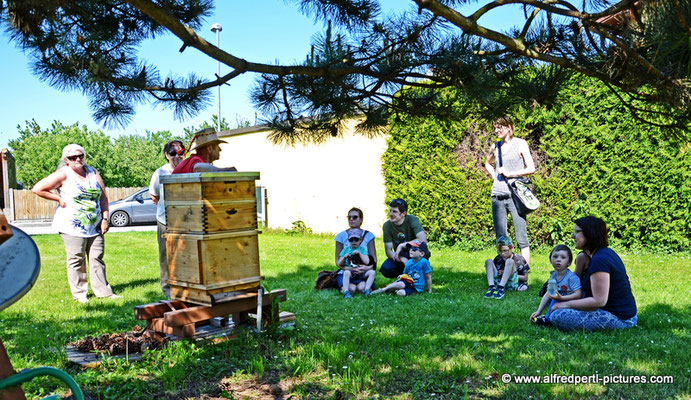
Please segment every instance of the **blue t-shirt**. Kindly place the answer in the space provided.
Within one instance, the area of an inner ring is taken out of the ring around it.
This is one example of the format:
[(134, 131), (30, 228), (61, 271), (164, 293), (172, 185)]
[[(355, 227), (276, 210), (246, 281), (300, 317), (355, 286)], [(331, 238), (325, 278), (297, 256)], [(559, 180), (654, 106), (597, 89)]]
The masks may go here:
[(418, 293), (424, 290), (426, 282), (425, 279), (425, 274), (432, 272), (431, 267), (429, 262), (426, 258), (422, 258), (417, 262), (412, 258), (407, 261), (403, 274), (406, 274), (411, 277), (414, 281), (412, 285)]
[(593, 255), (588, 268), (583, 277), (583, 288), (586, 297), (592, 297), (592, 292), (590, 279), (591, 275), (597, 272), (605, 272), (610, 274), (610, 286), (607, 304), (601, 308), (622, 319), (629, 319), (633, 317), (637, 314), (637, 306), (631, 288), (628, 276), (621, 258), (610, 248), (606, 247), (597, 250)]
[(557, 290), (560, 295), (564, 296), (572, 294), (577, 290), (582, 288), (580, 278), (576, 274), (571, 271), (567, 269), (563, 277), (559, 281), (557, 278), (556, 271), (551, 271), (550, 277), (557, 281)]
[[(359, 246), (355, 249), (353, 249), (349, 244), (348, 246), (343, 248), (343, 249), (339, 255), (340, 257), (344, 257), (351, 254), (356, 250), (360, 252), (360, 254), (364, 255), (368, 255), (367, 249), (363, 246)], [(345, 263), (345, 267), (352, 267), (351, 263), (349, 259), (346, 259)], [(338, 273), (339, 274), (343, 274), (343, 269), (340, 269)]]

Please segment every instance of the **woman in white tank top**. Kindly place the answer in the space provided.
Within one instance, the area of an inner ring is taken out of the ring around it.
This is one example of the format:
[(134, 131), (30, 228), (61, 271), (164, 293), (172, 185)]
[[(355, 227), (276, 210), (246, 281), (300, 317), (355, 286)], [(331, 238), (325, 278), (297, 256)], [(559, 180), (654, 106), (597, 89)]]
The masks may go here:
[[(513, 178), (518, 178), (535, 173), (535, 165), (526, 141), (520, 138), (514, 138), (514, 123), (510, 116), (504, 116), (494, 121), (494, 129), (500, 144), (502, 153), (502, 167), (492, 165), (498, 163), (498, 152), (497, 143), (491, 143), (485, 159), (485, 168), (493, 179), (492, 190), (491, 194), (493, 223), (496, 237), (505, 236), (509, 237), (507, 227), (508, 214), (511, 214), (516, 236), (516, 242), (524, 259), (529, 263), (530, 259), (530, 249), (527, 234), (527, 224), (525, 216), (518, 213), (511, 195), (508, 184)], [(519, 290), (527, 290), (527, 274), (519, 285)]]
[(97, 297), (116, 298), (121, 297), (114, 294), (106, 279), (105, 266), (103, 261), (104, 249), (103, 235), (108, 231), (108, 219), (109, 215), (108, 200), (102, 178), (96, 170), (85, 163), (86, 154), (83, 148), (76, 144), (69, 144), (62, 151), (62, 161), (66, 164), (34, 185), (32, 191), (40, 197), (58, 202), (58, 206), (54, 215), (53, 226), (59, 233), (65, 245), (66, 252), (68, 280), (73, 298), (81, 303), (87, 303), (88, 284), (86, 270), (86, 258), (88, 258), (92, 290)]

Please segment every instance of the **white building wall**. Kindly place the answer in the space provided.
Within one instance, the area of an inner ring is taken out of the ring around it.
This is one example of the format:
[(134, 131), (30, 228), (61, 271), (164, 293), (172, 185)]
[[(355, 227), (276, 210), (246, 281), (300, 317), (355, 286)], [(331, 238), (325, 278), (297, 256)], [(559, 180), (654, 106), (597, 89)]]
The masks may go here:
[(334, 138), (320, 145), (311, 144), (294, 146), (274, 145), (267, 139), (269, 131), (255, 128), (245, 128), (218, 133), (221, 138), (229, 143), (221, 145), (221, 158), (213, 164), (219, 167), (235, 166), (239, 171), (259, 171), (261, 177), (258, 183), (266, 188), (268, 201), (268, 227), (290, 229), (294, 221), (302, 221), (315, 232), (326, 233), (336, 233), (348, 228), (346, 214), (351, 207), (357, 207), (363, 210), (364, 216), (363, 228), (371, 231), (380, 238), (382, 225), (388, 218), (381, 164), (381, 157), (386, 148), (386, 137), (369, 139), (359, 135), (346, 134), (341, 138)]

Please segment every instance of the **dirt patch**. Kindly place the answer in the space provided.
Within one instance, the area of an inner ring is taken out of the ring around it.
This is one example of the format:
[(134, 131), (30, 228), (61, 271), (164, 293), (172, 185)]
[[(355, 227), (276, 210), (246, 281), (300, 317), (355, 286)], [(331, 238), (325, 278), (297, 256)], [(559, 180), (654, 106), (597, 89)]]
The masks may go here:
[(491, 136), (486, 132), (477, 124), (473, 124), (466, 133), (460, 143), (456, 145), (453, 151), (459, 165), (463, 168), (471, 165), (482, 174), (486, 173), (484, 166), (484, 156), (491, 143)]
[(291, 390), (294, 384), (293, 379), (280, 380), (279, 376), (277, 372), (267, 372), (262, 379), (256, 379), (238, 380), (235, 378), (223, 378), (218, 385), (218, 393), (214, 394), (220, 397), (203, 397), (210, 400), (233, 398), (238, 399), (279, 400), (296, 399), (293, 395), (288, 394)]
[(229, 395), (233, 398), (249, 399), (274, 400), (279, 399), (292, 398), (292, 396), (288, 397), (284, 397), (284, 393), (289, 389), (285, 383), (274, 383), (270, 384), (264, 381), (250, 380), (239, 382), (231, 382), (227, 379), (220, 381), (219, 388), (222, 394)]

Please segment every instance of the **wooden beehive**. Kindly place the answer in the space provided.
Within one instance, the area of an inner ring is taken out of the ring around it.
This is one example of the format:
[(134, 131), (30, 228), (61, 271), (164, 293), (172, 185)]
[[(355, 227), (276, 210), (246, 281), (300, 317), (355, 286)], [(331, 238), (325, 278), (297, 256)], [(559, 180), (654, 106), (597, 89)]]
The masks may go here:
[(255, 180), (259, 178), (259, 172), (219, 172), (169, 175), (160, 178), (164, 186), (167, 232), (204, 233), (223, 232), (236, 230), (257, 229), (256, 191)]
[(262, 279), (260, 272), (256, 210), (255, 181), (260, 175), (255, 172), (249, 173), (219, 172), (170, 175), (161, 178), (164, 188), (167, 228), (165, 237), (171, 299), (187, 301), (204, 305), (212, 305), (232, 298), (238, 291), (258, 288)]

